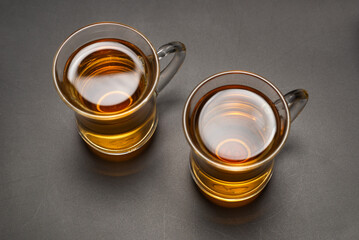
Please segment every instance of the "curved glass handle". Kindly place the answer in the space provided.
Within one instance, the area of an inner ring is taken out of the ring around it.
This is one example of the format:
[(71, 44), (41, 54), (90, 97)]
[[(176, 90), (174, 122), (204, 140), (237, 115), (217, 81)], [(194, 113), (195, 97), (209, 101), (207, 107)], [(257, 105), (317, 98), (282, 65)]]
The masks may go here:
[(176, 41), (177, 42), (171, 42), (160, 47), (157, 53), (159, 60), (160, 60), (165, 57), (169, 54), (174, 53), (174, 55), (172, 59), (168, 65), (160, 72), (159, 82), (156, 90), (157, 94), (167, 85), (176, 73), (181, 66), (184, 61), (186, 53), (186, 49), (184, 44), (180, 42)]
[(301, 112), (304, 108), (308, 100), (309, 95), (308, 94), (306, 90), (302, 89), (296, 89), (284, 95), (284, 97), (288, 105), (291, 117), (291, 121), (292, 123)]

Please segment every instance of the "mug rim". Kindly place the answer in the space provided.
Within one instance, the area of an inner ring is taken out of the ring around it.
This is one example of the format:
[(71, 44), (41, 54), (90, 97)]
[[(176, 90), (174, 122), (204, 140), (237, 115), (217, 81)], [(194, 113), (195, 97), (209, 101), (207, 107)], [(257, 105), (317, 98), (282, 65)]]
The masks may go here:
[[(56, 90), (63, 101), (73, 110), (77, 113), (85, 117), (95, 119), (103, 119), (101, 120), (110, 119), (115, 119), (124, 116), (128, 115), (129, 112), (134, 112), (141, 108), (145, 103), (149, 101), (154, 93), (156, 93), (156, 88), (158, 84), (160, 72), (159, 60), (158, 57), (157, 52), (147, 37), (136, 29), (128, 25), (116, 22), (108, 21), (104, 21), (102, 22), (98, 22), (87, 25), (78, 29), (68, 36), (63, 42), (60, 46), (56, 53), (53, 61), (53, 65), (52, 69), (53, 79)], [(62, 49), (74, 36), (83, 31), (98, 25), (115, 25), (121, 27), (126, 28), (134, 32), (138, 35), (144, 39), (151, 49), (154, 56), (155, 62), (156, 71), (155, 76), (154, 83), (151, 89), (145, 98), (142, 99), (140, 103), (133, 107), (123, 112), (110, 115), (99, 115), (82, 110), (73, 105), (64, 95), (60, 89), (57, 79), (58, 79), (56, 72), (56, 66), (59, 55)]]
[[(251, 72), (240, 70), (231, 70), (217, 73), (208, 77), (202, 81), (195, 87), (187, 98), (183, 112), (183, 117), (182, 121), (184, 133), (187, 140), (192, 150), (199, 154), (201, 158), (214, 167), (227, 171), (231, 172), (235, 172), (246, 171), (254, 169), (262, 165), (267, 163), (274, 158), (283, 147), (287, 139), (289, 133), (291, 121), (290, 112), (286, 101), (283, 95), (277, 87), (268, 80), (263, 77), (258, 75)], [(196, 147), (193, 140), (189, 133), (190, 126), (187, 126), (188, 113), (188, 109), (191, 101), (194, 96), (200, 88), (210, 81), (220, 77), (229, 74), (242, 74), (251, 76), (263, 81), (275, 90), (284, 104), (284, 108), (287, 116), (285, 132), (280, 144), (276, 148), (272, 153), (265, 158), (258, 162), (253, 163), (248, 165), (239, 165), (231, 163), (226, 163), (218, 162), (213, 160), (209, 157), (204, 154), (202, 150)]]

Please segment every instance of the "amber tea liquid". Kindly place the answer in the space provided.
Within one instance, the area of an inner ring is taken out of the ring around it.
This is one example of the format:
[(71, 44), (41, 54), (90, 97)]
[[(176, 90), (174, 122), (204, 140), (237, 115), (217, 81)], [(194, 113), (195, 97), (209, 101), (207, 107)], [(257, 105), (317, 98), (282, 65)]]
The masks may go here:
[(134, 45), (125, 41), (116, 39), (101, 39), (89, 43), (76, 50), (68, 60), (64, 74), (64, 81), (67, 89), (66, 93), (70, 94), (70, 97), (75, 100), (82, 109), (86, 111), (98, 114), (114, 114), (126, 110), (136, 103), (141, 97), (146, 87), (146, 59), (142, 52)]
[[(138, 104), (145, 97), (148, 86), (147, 80), (148, 70), (148, 61), (146, 57), (139, 48), (129, 42), (118, 39), (100, 39), (84, 45), (75, 51), (68, 60), (64, 72), (64, 84), (65, 92), (82, 111), (97, 115), (113, 115), (125, 112)], [(148, 135), (150, 130), (156, 122), (156, 110), (154, 104), (154, 99), (141, 109), (141, 113), (135, 113), (130, 116), (123, 116), (119, 119), (108, 121), (98, 121), (77, 115), (77, 120), (80, 133), (85, 140), (93, 147), (105, 152), (128, 151)]]
[[(247, 87), (239, 85), (230, 85), (217, 88), (206, 94), (197, 104), (191, 119), (191, 123), (194, 135), (200, 147), (205, 154), (216, 161), (236, 165), (248, 165), (259, 161), (270, 152), (278, 134), (279, 116), (273, 103), (263, 94), (257, 90)], [(216, 176), (212, 176), (205, 172), (196, 161), (196, 157), (192, 157), (191, 162), (192, 171), (195, 177), (204, 187), (202, 191), (206, 193), (210, 198), (215, 196), (226, 199), (230, 199), (239, 196), (248, 197), (260, 188), (265, 183), (270, 179), (273, 164), (269, 165), (260, 172), (253, 174), (243, 174), (243, 179), (230, 180), (226, 181), (226, 177)]]

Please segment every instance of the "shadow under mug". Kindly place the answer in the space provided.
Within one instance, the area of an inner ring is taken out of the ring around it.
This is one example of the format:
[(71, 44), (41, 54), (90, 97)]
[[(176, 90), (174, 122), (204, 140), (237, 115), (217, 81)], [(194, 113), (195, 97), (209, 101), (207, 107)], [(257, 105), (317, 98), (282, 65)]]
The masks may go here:
[[(284, 95), (270, 82), (264, 78), (255, 74), (248, 72), (235, 70), (219, 73), (211, 76), (200, 83), (192, 92), (189, 96), (185, 105), (183, 115), (183, 126), (185, 135), (191, 148), (190, 157), (190, 171), (194, 181), (202, 193), (211, 201), (219, 205), (227, 207), (236, 207), (244, 205), (254, 200), (267, 184), (272, 176), (272, 171), (274, 162), (274, 158), (280, 151), (287, 139), (292, 121), (296, 118), (305, 106), (308, 99), (308, 95), (306, 91), (302, 89), (294, 90)], [(255, 162), (236, 163), (224, 161), (214, 156), (207, 153), (195, 137), (195, 127), (191, 122), (198, 102), (209, 92), (220, 87), (230, 85), (240, 85), (258, 90), (266, 96), (274, 105), (279, 115), (278, 126), (278, 135), (268, 151)]]
[[(126, 160), (136, 155), (145, 147), (155, 131), (158, 121), (158, 115), (156, 111), (156, 98), (158, 94), (169, 82), (183, 63), (186, 52), (184, 44), (180, 42), (172, 42), (161, 46), (157, 52), (150, 42), (145, 36), (135, 29), (129, 26), (118, 23), (110, 22), (102, 22), (86, 26), (78, 30), (69, 36), (61, 46), (56, 54), (53, 65), (53, 75), (54, 83), (58, 93), (63, 101), (74, 111), (77, 122), (78, 131), (82, 138), (95, 153), (108, 160)], [(86, 44), (101, 39), (117, 39), (126, 41), (134, 45), (139, 48), (147, 59), (148, 71), (145, 76), (148, 86), (145, 91), (142, 100), (122, 112), (110, 114), (102, 115), (89, 111), (80, 106), (77, 99), (68, 94), (64, 81), (64, 71), (69, 58), (71, 57), (73, 53)], [(173, 58), (161, 72), (159, 61), (170, 53), (174, 53)]]

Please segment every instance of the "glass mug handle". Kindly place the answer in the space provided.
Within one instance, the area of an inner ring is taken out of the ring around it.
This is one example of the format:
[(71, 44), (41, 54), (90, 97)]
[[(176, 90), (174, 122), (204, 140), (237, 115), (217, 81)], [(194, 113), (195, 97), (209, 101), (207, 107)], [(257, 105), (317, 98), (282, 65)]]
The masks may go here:
[(184, 61), (186, 53), (186, 49), (184, 44), (180, 42), (176, 41), (175, 42), (171, 42), (160, 47), (157, 53), (159, 60), (163, 59), (163, 58), (172, 53), (174, 53), (174, 55), (172, 59), (168, 64), (160, 73), (159, 82), (156, 90), (157, 94), (167, 85), (176, 73), (181, 66)]
[[(284, 97), (286, 101), (290, 112), (291, 117), (291, 121), (292, 123), (301, 112), (304, 108), (306, 104), (308, 101), (308, 96), (309, 98), (307, 91), (303, 89), (298, 89), (291, 91), (284, 95)], [(274, 104), (276, 104), (278, 108), (278, 106), (279, 100)]]

